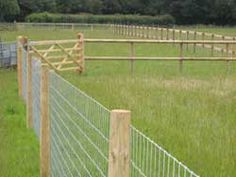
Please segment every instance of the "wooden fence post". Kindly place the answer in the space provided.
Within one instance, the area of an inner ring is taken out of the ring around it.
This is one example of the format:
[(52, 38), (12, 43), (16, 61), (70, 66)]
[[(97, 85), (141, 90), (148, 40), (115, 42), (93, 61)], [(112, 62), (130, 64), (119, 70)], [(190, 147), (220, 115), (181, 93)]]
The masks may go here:
[(118, 34), (121, 35), (122, 35), (122, 25), (118, 25)]
[(175, 38), (175, 29), (173, 29), (172, 40), (175, 40), (176, 36)]
[(179, 30), (179, 40), (182, 40), (182, 30)]
[(183, 66), (183, 43), (180, 43), (180, 54), (179, 67), (179, 71), (182, 72)]
[[(189, 31), (186, 31), (186, 40), (189, 40)], [(186, 48), (188, 51), (189, 47), (188, 49), (188, 44), (186, 44)]]
[(132, 25), (132, 37), (136, 36), (135, 35), (135, 27), (136, 26)]
[[(202, 36), (202, 41), (206, 40), (205, 39), (205, 33), (203, 31)], [(202, 46), (204, 49), (205, 46), (203, 42)]]
[(119, 35), (120, 34), (119, 31), (119, 25), (118, 24), (114, 24), (113, 27), (114, 28), (113, 31), (114, 34)]
[(30, 52), (30, 47), (28, 43), (28, 40), (27, 42), (27, 105), (26, 103), (27, 111), (27, 128), (32, 128), (33, 126), (33, 106), (32, 89), (32, 54)]
[(166, 36), (167, 34), (166, 39), (169, 40), (169, 28), (166, 28), (166, 34), (167, 32)]
[(41, 78), (40, 83), (41, 81), (40, 96), (40, 101), (41, 99), (40, 106), (41, 113), (40, 122), (40, 177), (49, 177), (50, 175), (50, 129), (49, 110), (49, 70), (48, 66), (45, 66), (45, 65), (41, 67)]
[(129, 177), (130, 173), (130, 129), (131, 115), (130, 111), (124, 110), (113, 110), (111, 111), (110, 122), (110, 130), (109, 151), (109, 162), (108, 173), (108, 177)]
[(135, 26), (135, 37), (138, 37), (139, 35), (139, 28), (136, 24)]
[[(227, 42), (226, 47), (226, 55), (228, 59), (230, 57), (229, 52), (229, 44)], [(231, 61), (227, 60), (227, 72), (231, 71), (230, 70), (230, 62)]]
[[(198, 32), (194, 31), (194, 40), (198, 39), (197, 38), (197, 33)], [(196, 53), (196, 43), (194, 43), (193, 48), (194, 53)]]
[(161, 40), (163, 40), (163, 28), (161, 28)]
[(157, 31), (155, 33), (156, 39), (159, 39), (159, 33), (158, 35), (159, 28), (157, 27), (155, 27), (155, 31)]
[(74, 29), (74, 24), (71, 24), (71, 28), (73, 32), (75, 28)]
[(82, 33), (78, 33), (77, 36), (79, 40), (79, 46), (77, 46), (81, 49), (79, 51), (78, 49), (79, 59), (80, 65), (80, 69), (79, 71), (80, 73), (84, 72), (85, 68), (84, 52), (84, 37)]
[[(236, 49), (236, 45), (234, 44), (232, 48), (232, 57), (235, 57), (236, 55), (235, 56)], [(236, 39), (236, 37), (233, 37), (233, 41), (235, 41)]]
[(22, 41), (23, 37), (21, 36), (19, 36), (17, 40), (17, 69), (18, 85), (18, 94), (21, 98), (22, 96), (22, 45), (23, 45), (22, 43), (23, 39)]
[(134, 44), (132, 41), (130, 44), (130, 50), (131, 64), (131, 74), (133, 74), (134, 70), (134, 63), (135, 57)]
[[(211, 56), (215, 55), (214, 54), (214, 43), (212, 43), (211, 50)], [(213, 33), (211, 36), (211, 40), (214, 41), (214, 39), (215, 35)]]

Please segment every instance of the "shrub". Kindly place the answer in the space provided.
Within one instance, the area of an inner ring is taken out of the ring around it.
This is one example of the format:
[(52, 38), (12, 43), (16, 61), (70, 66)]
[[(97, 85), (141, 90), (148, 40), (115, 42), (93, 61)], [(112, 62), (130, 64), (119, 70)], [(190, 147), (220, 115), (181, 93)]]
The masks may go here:
[(42, 13), (34, 13), (27, 16), (25, 20), (28, 22), (42, 22), (63, 23), (99, 23), (103, 24), (108, 23), (130, 24), (143, 25), (141, 24), (148, 25), (158, 25), (156, 24), (163, 25), (167, 25), (174, 24), (175, 22), (174, 18), (170, 15), (152, 16), (129, 15), (122, 15), (118, 14), (114, 15), (102, 15), (82, 14), (77, 15), (67, 14), (55, 14), (44, 12)]

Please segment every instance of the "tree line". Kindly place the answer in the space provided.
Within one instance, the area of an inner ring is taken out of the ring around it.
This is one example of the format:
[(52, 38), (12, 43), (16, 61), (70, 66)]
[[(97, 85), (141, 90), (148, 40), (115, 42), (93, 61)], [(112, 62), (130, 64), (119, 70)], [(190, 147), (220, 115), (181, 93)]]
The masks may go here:
[(158, 16), (168, 14), (174, 17), (177, 24), (197, 24), (236, 25), (236, 0), (0, 0), (0, 21), (15, 21), (13, 20), (23, 21), (28, 14), (38, 12), (44, 12), (72, 14), (86, 13), (97, 14), (128, 14), (143, 15)]

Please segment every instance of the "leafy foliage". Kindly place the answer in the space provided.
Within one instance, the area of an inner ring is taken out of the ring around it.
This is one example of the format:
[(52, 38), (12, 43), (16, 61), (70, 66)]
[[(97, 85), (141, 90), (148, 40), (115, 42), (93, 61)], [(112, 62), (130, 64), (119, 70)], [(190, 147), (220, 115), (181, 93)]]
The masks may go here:
[[(0, 21), (6, 20), (10, 21), (14, 19), (21, 20), (25, 20), (26, 16), (32, 13), (51, 12), (57, 13), (72, 14), (84, 14), (84, 13), (104, 15), (124, 14), (126, 15), (131, 14), (136, 15), (159, 16), (168, 14), (172, 16), (176, 21), (177, 24), (204, 24), (227, 25), (236, 25), (236, 0), (17, 0), (0, 0), (0, 5), (1, 9), (0, 14)], [(19, 6), (20, 8), (20, 16), (19, 13)]]
[(60, 22), (67, 23), (65, 22), (78, 23), (115, 23), (136, 24), (140, 24), (138, 25), (145, 24), (149, 25), (158, 24), (165, 25), (172, 24), (175, 22), (172, 16), (168, 15), (154, 16), (149, 16), (129, 15), (99, 15), (83, 14), (79, 15), (63, 14), (54, 14), (48, 13), (44, 12), (46, 13), (34, 13), (26, 17), (26, 21), (29, 22), (51, 22), (56, 23)]
[(0, 0), (0, 21), (5, 21), (5, 20), (9, 21), (14, 19), (16, 15), (18, 15), (20, 11), (19, 4), (18, 6), (17, 0)]

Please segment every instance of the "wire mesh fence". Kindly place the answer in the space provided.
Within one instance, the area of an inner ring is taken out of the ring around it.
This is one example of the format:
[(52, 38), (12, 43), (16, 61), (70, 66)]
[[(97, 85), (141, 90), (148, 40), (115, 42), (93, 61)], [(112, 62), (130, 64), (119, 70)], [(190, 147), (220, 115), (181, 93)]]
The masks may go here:
[(0, 68), (3, 67), (3, 68), (13, 66), (17, 65), (16, 64), (16, 43), (14, 42), (1, 42), (0, 40)]
[(109, 119), (110, 111), (78, 89), (73, 86), (68, 82), (55, 73), (51, 71), (49, 84), (50, 106), (51, 134), (51, 176), (107, 176), (108, 166)]
[(40, 94), (41, 76), (41, 61), (35, 58), (33, 58), (32, 61), (32, 106), (33, 112), (32, 110), (33, 116), (32, 114), (33, 121), (33, 125), (35, 132), (39, 139), (40, 135), (40, 115), (41, 117), (40, 108)]
[(192, 171), (186, 166), (179, 161), (173, 156), (153, 141), (134, 127), (135, 126), (131, 126), (130, 128), (131, 142), (131, 170), (130, 172), (132, 177), (197, 177), (199, 176)]
[[(110, 164), (111, 152), (111, 128), (110, 121), (111, 111), (70, 83), (53, 70), (49, 72), (48, 90), (49, 100), (48, 100), (49, 114), (48, 120), (50, 121), (49, 134), (48, 132), (49, 142), (48, 154), (50, 166), (50, 175), (54, 177), (80, 176), (83, 177), (105, 177), (109, 175), (108, 168)], [(133, 126), (131, 126), (128, 132), (130, 147), (130, 151), (128, 153), (131, 158), (129, 176), (134, 177), (199, 177), (185, 165), (184, 165), (173, 156)], [(22, 95), (27, 105), (28, 111), (30, 101), (29, 100), (27, 88), (32, 88), (32, 111), (33, 127), (36, 134), (39, 137), (41, 146), (44, 126), (39, 126), (45, 119), (42, 115), (43, 110), (42, 107), (42, 97), (43, 89), (47, 84), (44, 83), (43, 77), (45, 74), (42, 70), (42, 62), (38, 59), (32, 58), (32, 68), (29, 71), (27, 61), (32, 57), (28, 58), (27, 50), (22, 46)], [(29, 83), (27, 78), (29, 74), (32, 74), (32, 87), (26, 87)], [(31, 70), (33, 73), (26, 73)], [(42, 153), (44, 149), (42, 148), (40, 152)]]

